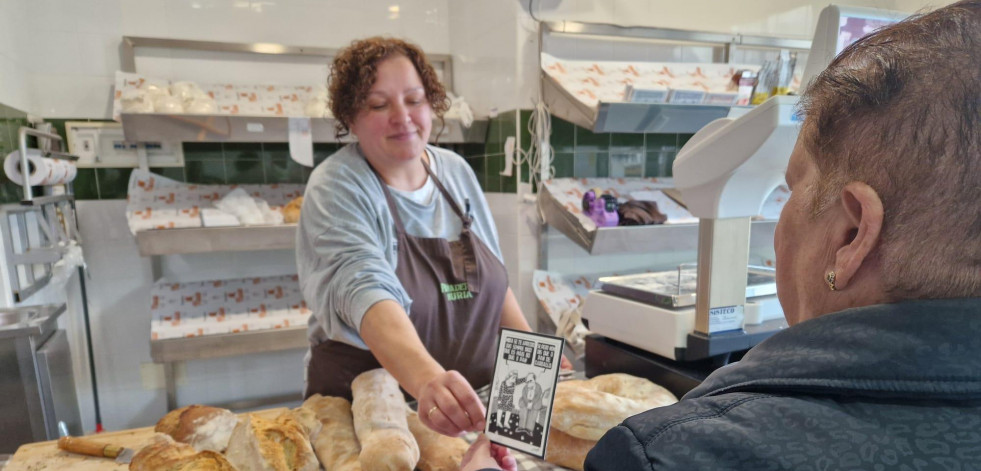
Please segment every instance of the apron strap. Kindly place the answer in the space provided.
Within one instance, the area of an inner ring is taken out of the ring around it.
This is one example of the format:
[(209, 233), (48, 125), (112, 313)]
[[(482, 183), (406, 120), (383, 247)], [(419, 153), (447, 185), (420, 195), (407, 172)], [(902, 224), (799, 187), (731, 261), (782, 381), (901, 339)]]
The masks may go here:
[[(462, 229), (459, 239), (459, 249), (454, 250), (451, 242), (451, 251), (455, 262), (463, 266), (464, 277), (468, 284), (469, 291), (474, 294), (479, 293), (480, 275), (477, 268), (476, 251), (474, 237), (470, 229), (473, 220), (469, 213), (469, 202), (468, 206), (468, 214), (464, 214), (460, 207), (433, 172), (430, 166), (423, 159), (422, 164), (428, 175), (433, 181), (440, 193), (447, 201), (453, 211), (462, 220)], [(388, 186), (383, 180), (377, 170), (365, 159), (378, 180), (381, 186), (394, 221), (399, 236), (407, 236), (394, 199)], [(426, 149), (427, 154), (434, 158), (436, 157)]]

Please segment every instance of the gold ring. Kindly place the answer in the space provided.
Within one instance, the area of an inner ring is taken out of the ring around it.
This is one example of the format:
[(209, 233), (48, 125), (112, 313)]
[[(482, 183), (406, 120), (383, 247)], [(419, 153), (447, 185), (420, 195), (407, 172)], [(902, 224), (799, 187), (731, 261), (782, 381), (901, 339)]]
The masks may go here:
[(428, 411), (427, 416), (427, 417), (431, 418), (432, 413), (438, 410), (438, 406), (434, 406)]

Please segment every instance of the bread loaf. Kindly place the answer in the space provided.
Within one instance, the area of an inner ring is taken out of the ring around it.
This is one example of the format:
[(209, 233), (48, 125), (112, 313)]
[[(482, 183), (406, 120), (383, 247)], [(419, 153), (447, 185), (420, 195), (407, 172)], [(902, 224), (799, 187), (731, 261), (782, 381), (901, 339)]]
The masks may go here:
[(318, 471), (319, 465), (303, 427), (287, 412), (271, 421), (260, 418), (250, 414), (241, 419), (232, 434), (226, 453), (227, 460), (240, 471)]
[(406, 407), (404, 398), (395, 379), (385, 369), (375, 369), (363, 373), (354, 379), (352, 386), (353, 401), (352, 406), (354, 428), (361, 447), (359, 459), (362, 469), (373, 471), (412, 471), (418, 463), (420, 455), (417, 443), (408, 429), (406, 418)]
[(199, 451), (208, 450), (215, 451), (220, 453), (225, 451), (232, 432), (239, 419), (232, 413), (225, 409), (199, 405), (191, 405), (169, 412), (156, 425), (155, 432), (168, 434), (176, 441), (189, 444)]
[(449, 437), (436, 432), (422, 423), (416, 413), (410, 410), (407, 416), (408, 426), (420, 449), (420, 457), (417, 467), (420, 471), (459, 471), (462, 459), (470, 446), (466, 441), (460, 438)]
[(585, 459), (588, 453), (595, 445), (596, 441), (578, 438), (551, 427), (549, 432), (545, 460), (550, 463), (560, 466), (578, 471), (583, 471)]
[(283, 207), (284, 222), (289, 224), (296, 223), (299, 221), (301, 209), (304, 197), (300, 196), (291, 201)]
[(599, 376), (588, 380), (575, 380), (562, 382), (557, 385), (552, 416), (552, 427), (577, 438), (596, 441), (607, 431), (629, 417), (650, 409), (674, 403), (678, 400), (667, 390), (645, 379), (619, 373)]
[(325, 470), (334, 471), (361, 471), (359, 457), (361, 449), (355, 433), (350, 402), (340, 397), (325, 397), (318, 394), (310, 397), (303, 403), (302, 408), (312, 411), (322, 425), (321, 432), (311, 440), (315, 452)]
[(188, 444), (176, 442), (168, 435), (158, 433), (152, 438), (150, 443), (142, 448), (133, 458), (129, 467), (130, 471), (236, 471), (234, 467), (220, 454), (209, 450), (198, 452)]

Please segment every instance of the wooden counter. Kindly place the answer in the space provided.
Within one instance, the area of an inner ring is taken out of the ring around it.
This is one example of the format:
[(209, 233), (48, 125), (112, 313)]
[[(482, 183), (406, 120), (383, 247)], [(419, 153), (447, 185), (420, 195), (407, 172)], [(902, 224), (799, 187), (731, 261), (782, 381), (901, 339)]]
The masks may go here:
[[(123, 471), (128, 470), (128, 465), (115, 463), (113, 459), (92, 457), (69, 453), (58, 449), (56, 440), (27, 444), (20, 447), (4, 469), (4, 471), (26, 471), (59, 470), (90, 471), (116, 470)], [(85, 438), (110, 444), (118, 445), (137, 450), (154, 435), (153, 427), (140, 428), (90, 435)], [(283, 407), (254, 412), (261, 417), (271, 419), (288, 410)]]

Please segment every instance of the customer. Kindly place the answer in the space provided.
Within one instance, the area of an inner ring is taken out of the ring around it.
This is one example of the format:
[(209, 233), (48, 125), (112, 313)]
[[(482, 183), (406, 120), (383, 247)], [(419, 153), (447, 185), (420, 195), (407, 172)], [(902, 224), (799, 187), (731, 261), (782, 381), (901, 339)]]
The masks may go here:
[(508, 282), (492, 217), (472, 170), (458, 154), (427, 144), (434, 116), (440, 118), (449, 105), (436, 73), (418, 47), (400, 40), (375, 37), (354, 42), (336, 56), (329, 77), (331, 109), (337, 120), (338, 135), (354, 134), (358, 141), (342, 148), (314, 170), (307, 185), (297, 236), (297, 257), (301, 289), (312, 311), (305, 397), (317, 393), (351, 398), (351, 382), (360, 372), (384, 366), (418, 402), (421, 422), (447, 436), (484, 428), (485, 410), (474, 389), (490, 383), (499, 327), (530, 331)]
[(587, 456), (586, 470), (799, 469), (968, 469), (981, 461), (981, 252), (981, 0), (960, 2), (888, 27), (850, 46), (808, 87), (801, 106), (806, 118), (786, 173), (792, 192), (775, 231), (778, 297), (792, 327), (753, 348), (740, 362), (716, 371), (679, 403), (638, 414), (608, 432)]

